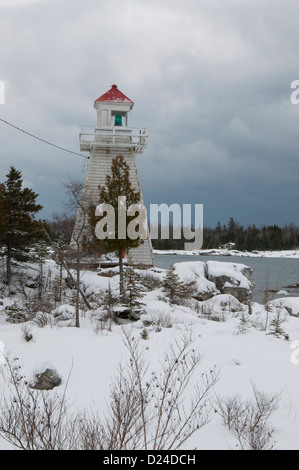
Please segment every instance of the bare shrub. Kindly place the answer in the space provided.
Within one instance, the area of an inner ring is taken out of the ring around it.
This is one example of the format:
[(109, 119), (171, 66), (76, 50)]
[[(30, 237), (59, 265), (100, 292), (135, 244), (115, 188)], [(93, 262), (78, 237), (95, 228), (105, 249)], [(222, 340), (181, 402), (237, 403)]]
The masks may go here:
[(22, 326), (21, 329), (23, 336), (26, 342), (30, 342), (33, 338), (32, 328), (25, 324), (25, 325)]
[(26, 304), (26, 308), (28, 313), (32, 319), (37, 312), (50, 312), (54, 309), (54, 304), (51, 298), (53, 294), (47, 293), (43, 293), (42, 297), (41, 297), (37, 294), (27, 296)]
[(147, 271), (146, 274), (140, 275), (139, 276), (140, 283), (149, 291), (151, 291), (160, 288), (162, 285), (162, 281), (158, 278), (151, 276)]
[(42, 392), (31, 389), (21, 372), (21, 368), (17, 358), (11, 359), (6, 357), (5, 368), (9, 378), (5, 377), (9, 393), (1, 396), (0, 433), (1, 437), (17, 448), (24, 450), (62, 450), (72, 448), (73, 444), (72, 439), (73, 431), (76, 421), (68, 418), (68, 406), (64, 392), (62, 398), (57, 395), (51, 395), (46, 392)]
[(152, 316), (152, 320), (151, 322), (154, 327), (156, 332), (160, 332), (163, 328), (172, 328), (173, 324), (173, 322), (169, 313), (158, 311)]
[(192, 398), (188, 397), (189, 405), (185, 403), (185, 393), (192, 377), (201, 360), (201, 356), (192, 348), (192, 341), (190, 337), (183, 337), (181, 342), (175, 342), (165, 354), (161, 363), (161, 371), (149, 373), (149, 364), (144, 359), (138, 343), (135, 338), (125, 333), (125, 343), (130, 355), (128, 367), (120, 366), (111, 388), (111, 401), (108, 414), (103, 425), (102, 438), (102, 444), (105, 449), (116, 450), (148, 449), (159, 450), (177, 449), (196, 431), (206, 425), (209, 420), (209, 413), (211, 409), (208, 403), (207, 398), (218, 378), (218, 371), (212, 370), (207, 374), (201, 374), (201, 384), (194, 387), (194, 394)]
[(43, 328), (49, 325), (49, 326), (53, 326), (54, 320), (52, 315), (44, 312), (38, 312), (35, 316), (33, 320), (34, 324), (40, 328)]
[(69, 407), (66, 397), (67, 382), (62, 396), (30, 389), (22, 373), (17, 360), (6, 360), (6, 368), (9, 378), (8, 387), (9, 393), (2, 392), (0, 399), (1, 410), (0, 419), (0, 436), (19, 449), (30, 450), (163, 450), (177, 449), (198, 430), (208, 423), (211, 409), (209, 396), (218, 378), (218, 373), (215, 369), (201, 375), (201, 382), (195, 385), (193, 395), (190, 400), (190, 382), (201, 360), (201, 356), (192, 347), (191, 337), (184, 336), (180, 342), (176, 341), (168, 350), (162, 359), (159, 371), (149, 371), (149, 364), (144, 358), (138, 341), (129, 334), (125, 333), (125, 346), (129, 353), (129, 361), (125, 366), (119, 365), (110, 389), (110, 402), (106, 413), (101, 418), (97, 413), (84, 411), (73, 416), (69, 412)]
[(212, 298), (208, 300), (210, 301), (203, 302), (198, 308), (199, 312), (199, 316), (208, 320), (214, 321), (217, 322), (223, 322), (225, 321), (225, 317), (224, 306), (221, 306), (221, 311), (218, 311), (216, 306), (215, 303), (215, 299)]
[(115, 322), (115, 315), (112, 314), (108, 312), (104, 312), (95, 319), (95, 326), (94, 330), (97, 335), (99, 332), (108, 331), (112, 331), (112, 327)]
[(272, 450), (274, 445), (272, 438), (274, 430), (271, 425), (270, 420), (271, 416), (277, 409), (278, 405), (279, 395), (275, 394), (271, 395), (258, 391), (253, 385), (253, 398), (245, 401), (238, 395), (225, 399), (217, 397), (216, 402), (216, 407), (217, 411), (223, 420), (223, 424), (231, 431), (236, 438), (241, 449), (244, 450)]

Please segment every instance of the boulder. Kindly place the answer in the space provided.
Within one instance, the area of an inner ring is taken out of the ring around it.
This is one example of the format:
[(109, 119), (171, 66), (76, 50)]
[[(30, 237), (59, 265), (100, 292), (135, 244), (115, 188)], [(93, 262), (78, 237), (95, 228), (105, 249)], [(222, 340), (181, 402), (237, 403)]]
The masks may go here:
[(206, 263), (201, 261), (186, 262), (178, 263), (174, 264), (174, 268), (176, 273), (178, 274), (180, 278), (185, 284), (194, 283), (194, 292), (192, 297), (200, 301), (205, 301), (214, 296), (220, 293), (214, 282), (208, 280), (206, 270)]
[(251, 268), (241, 263), (230, 263), (215, 261), (207, 261), (207, 278), (216, 285), (217, 289), (223, 294), (230, 294), (237, 298), (242, 303), (248, 303), (252, 297), (252, 291), (254, 287), (253, 272)]
[(53, 369), (51, 369), (47, 368), (44, 372), (40, 373), (36, 373), (35, 376), (34, 383), (30, 385), (31, 388), (39, 390), (50, 390), (60, 385), (61, 383), (61, 379), (58, 373)]
[(236, 298), (239, 302), (247, 304), (251, 301), (252, 295), (252, 294), (251, 290), (242, 287), (234, 286), (225, 286), (222, 290), (223, 295), (224, 294), (230, 294)]
[(220, 261), (190, 261), (173, 264), (175, 271), (179, 276), (182, 282), (187, 286), (191, 283), (194, 285), (194, 291), (191, 296), (200, 301), (206, 301), (209, 299), (221, 294), (229, 294), (235, 297), (239, 302), (248, 304), (252, 297), (252, 292), (255, 286), (254, 282), (252, 269), (246, 265), (239, 263), (232, 263)]

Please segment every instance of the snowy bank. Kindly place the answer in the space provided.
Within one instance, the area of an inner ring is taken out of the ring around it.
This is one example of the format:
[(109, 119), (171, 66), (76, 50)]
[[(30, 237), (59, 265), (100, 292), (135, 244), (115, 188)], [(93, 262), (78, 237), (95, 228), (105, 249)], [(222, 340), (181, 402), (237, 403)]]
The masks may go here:
[(259, 251), (255, 250), (251, 252), (245, 251), (232, 250), (222, 249), (206, 249), (204, 250), (194, 250), (190, 251), (182, 250), (154, 250), (154, 255), (167, 255), (204, 256), (226, 256), (253, 257), (278, 258), (299, 258), (299, 250), (292, 250), (270, 251)]
[[(145, 361), (149, 363), (149, 371), (160, 371), (162, 356), (183, 334), (192, 333), (194, 350), (204, 357), (190, 385), (194, 387), (203, 374), (215, 366), (220, 369), (221, 375), (213, 393), (227, 399), (239, 393), (242, 400), (252, 397), (252, 384), (264, 393), (281, 393), (278, 409), (274, 416), (274, 434), (275, 448), (283, 450), (289, 449), (299, 450), (298, 434), (299, 384), (298, 380), (299, 348), (299, 297), (285, 297), (269, 302), (269, 306), (253, 303), (250, 308), (224, 289), (244, 289), (251, 291), (253, 284), (252, 275), (245, 264), (210, 260), (206, 263), (202, 261), (178, 263), (173, 266), (183, 282), (195, 281), (198, 291), (212, 296), (204, 300), (191, 300), (187, 305), (170, 305), (159, 284), (165, 279), (166, 269), (153, 268), (146, 271), (135, 270), (142, 276), (157, 281), (157, 286), (146, 290), (142, 298), (145, 305), (145, 311), (136, 322), (113, 323), (107, 328), (96, 328), (105, 292), (109, 287), (114, 295), (118, 295), (119, 283), (118, 269), (82, 272), (81, 283), (85, 294), (96, 306), (91, 310), (82, 309), (80, 313), (80, 328), (73, 328), (69, 322), (75, 316), (74, 308), (71, 304), (72, 290), (66, 290), (66, 297), (48, 315), (65, 320), (42, 327), (30, 320), (24, 324), (32, 329), (33, 339), (26, 343), (22, 329), (24, 323), (8, 323), (5, 308), (17, 300), (23, 305), (22, 291), (14, 293), (14, 299), (3, 298), (0, 307), (0, 342), (13, 357), (18, 357), (24, 374), (29, 381), (46, 367), (57, 370), (63, 381), (53, 392), (63, 396), (67, 384), (66, 394), (72, 405), (71, 411), (91, 409), (100, 414), (106, 413), (111, 391), (110, 386), (117, 372), (120, 363), (127, 364), (128, 354), (124, 344), (124, 328), (130, 331), (142, 347)], [(185, 445), (184, 449), (215, 450), (237, 449), (237, 441), (230, 431), (224, 426), (218, 413), (212, 413), (208, 425), (197, 431)], [(278, 319), (278, 314), (283, 321), (282, 328), (286, 333), (277, 337), (271, 334), (273, 320)], [(0, 449), (10, 448), (8, 443), (0, 439)], [(0, 389), (4, 391), (5, 383), (3, 377), (0, 373)], [(52, 279), (58, 268), (50, 263), (46, 263), (47, 268), (53, 266)], [(33, 271), (30, 265), (28, 269), (28, 281)], [(140, 336), (146, 330), (147, 336)], [(188, 394), (185, 399), (188, 405)]]

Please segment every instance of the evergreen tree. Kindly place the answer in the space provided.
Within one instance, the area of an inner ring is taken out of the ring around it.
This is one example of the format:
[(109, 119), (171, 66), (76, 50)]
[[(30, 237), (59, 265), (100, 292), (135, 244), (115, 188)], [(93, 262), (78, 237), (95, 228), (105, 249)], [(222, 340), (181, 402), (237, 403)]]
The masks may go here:
[(181, 298), (183, 295), (184, 288), (184, 284), (181, 280), (179, 276), (175, 271), (174, 266), (171, 266), (169, 270), (167, 272), (165, 278), (163, 282), (163, 289), (169, 299), (171, 305), (179, 303)]
[(43, 240), (36, 243), (35, 243), (33, 251), (33, 258), (39, 262), (39, 270), (40, 270), (39, 274), (40, 280), (39, 279), (39, 284), (38, 295), (40, 301), (42, 297), (43, 287), (43, 266), (44, 262), (48, 255), (48, 247), (45, 241), (44, 242)]
[(236, 229), (236, 224), (232, 216), (229, 220), (228, 227), (228, 231), (231, 237), (232, 236), (233, 238), (234, 234), (234, 233)]
[(144, 286), (140, 282), (139, 276), (135, 271), (132, 266), (129, 266), (125, 274), (125, 291), (123, 295), (123, 303), (127, 306), (130, 311), (130, 315), (131, 319), (138, 319), (140, 314), (144, 313), (144, 304), (141, 299), (145, 291)]
[[(112, 160), (111, 175), (106, 175), (105, 186), (99, 186), (99, 204), (103, 203), (108, 204), (114, 208), (115, 219), (114, 232), (114, 238), (105, 238), (102, 245), (103, 249), (106, 253), (117, 253), (119, 261), (120, 283), (120, 293), (123, 294), (124, 290), (124, 281), (123, 260), (122, 253), (138, 246), (144, 242), (140, 237), (133, 239), (129, 238), (127, 234), (127, 227), (134, 217), (126, 215), (125, 226), (121, 226), (124, 233), (121, 238), (119, 231), (119, 197), (125, 197), (126, 206), (122, 208), (127, 214), (127, 210), (131, 205), (140, 203), (141, 196), (139, 191), (134, 191), (129, 178), (129, 166), (121, 154)], [(90, 216), (90, 225), (96, 225), (96, 219)]]
[(112, 291), (111, 286), (109, 281), (108, 285), (108, 289), (105, 293), (103, 299), (103, 310), (104, 308), (106, 318), (112, 319), (114, 322), (116, 317), (115, 313), (114, 308), (117, 304), (119, 300), (114, 294)]
[(6, 280), (10, 291), (11, 277), (11, 264), (12, 258), (20, 259), (24, 259), (26, 250), (37, 239), (44, 238), (43, 222), (35, 220), (35, 214), (41, 210), (42, 206), (36, 203), (37, 194), (30, 189), (22, 186), (22, 176), (20, 171), (11, 166), (5, 182), (0, 185), (0, 244), (5, 247), (6, 261)]
[(233, 333), (237, 335), (242, 334), (247, 334), (250, 330), (250, 326), (249, 315), (242, 310), (240, 318), (239, 323), (237, 326), (237, 330)]
[(288, 335), (287, 335), (282, 327), (282, 324), (287, 320), (283, 317), (281, 317), (281, 315), (279, 311), (278, 311), (275, 318), (273, 318), (270, 324), (270, 330), (268, 334), (271, 335), (272, 335), (278, 338), (281, 336), (284, 336), (286, 340), (287, 338), (288, 340)]

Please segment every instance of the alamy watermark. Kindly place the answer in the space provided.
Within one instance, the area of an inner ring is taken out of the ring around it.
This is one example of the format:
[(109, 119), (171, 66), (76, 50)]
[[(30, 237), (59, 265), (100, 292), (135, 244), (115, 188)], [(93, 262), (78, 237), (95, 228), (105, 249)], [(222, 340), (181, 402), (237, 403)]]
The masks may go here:
[(295, 80), (291, 82), (290, 88), (295, 90), (291, 93), (290, 99), (291, 103), (295, 105), (299, 104), (299, 80)]
[(298, 365), (299, 363), (299, 340), (294, 340), (291, 344), (290, 348), (295, 350), (294, 351), (291, 355), (290, 359), (292, 364), (294, 365)]
[(0, 104), (5, 104), (5, 86), (4, 82), (0, 80)]
[[(169, 206), (166, 204), (150, 204), (149, 225), (148, 224), (147, 210), (143, 204), (133, 204), (128, 207), (126, 207), (126, 196), (118, 196), (117, 218), (116, 222), (116, 211), (112, 205), (104, 203), (97, 205), (95, 212), (96, 216), (102, 217), (97, 223), (95, 229), (95, 235), (99, 240), (111, 239), (115, 240), (117, 235), (117, 239), (124, 239), (128, 238), (132, 240), (140, 239), (145, 240), (149, 238), (154, 239), (159, 239), (159, 226), (161, 227), (160, 232), (160, 239), (170, 239), (170, 214), (172, 214), (172, 239), (181, 239), (183, 234), (184, 239), (189, 241), (184, 244), (185, 250), (197, 250), (201, 249), (203, 241), (203, 204), (195, 204), (193, 212), (192, 204), (183, 204), (182, 209), (179, 204), (173, 204)], [(127, 216), (131, 219), (127, 224)], [(194, 223), (192, 225), (192, 211)]]

